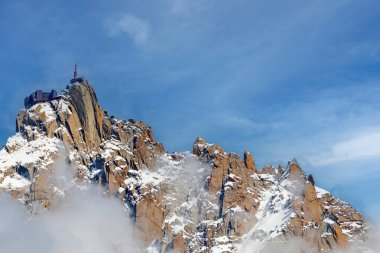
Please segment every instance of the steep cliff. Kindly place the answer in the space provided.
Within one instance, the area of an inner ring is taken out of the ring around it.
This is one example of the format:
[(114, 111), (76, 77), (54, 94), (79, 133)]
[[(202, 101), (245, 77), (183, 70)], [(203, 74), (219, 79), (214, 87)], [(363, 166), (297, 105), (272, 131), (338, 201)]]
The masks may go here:
[(0, 152), (0, 190), (9, 192), (14, 198), (24, 202), (28, 209), (33, 209), (36, 203), (48, 209), (53, 208), (65, 195), (65, 188), (61, 186), (54, 175), (62, 159), (74, 173), (74, 181), (78, 184), (96, 183), (104, 186), (104, 191), (110, 195), (118, 198), (127, 205), (137, 235), (149, 252), (166, 252), (171, 249), (177, 252), (260, 252), (273, 242), (281, 244), (298, 238), (304, 240), (308, 251), (325, 252), (335, 248), (345, 248), (354, 240), (364, 240), (366, 232), (364, 218), (348, 204), (335, 198), (329, 193), (315, 186), (312, 177), (307, 177), (296, 162), (289, 162), (287, 168), (268, 166), (260, 170), (256, 168), (253, 156), (246, 150), (243, 159), (237, 154), (224, 152), (222, 147), (207, 143), (201, 136), (195, 141), (192, 152), (168, 154), (160, 143), (155, 140), (151, 128), (143, 123), (133, 120), (119, 120), (100, 109), (95, 91), (87, 81), (71, 85), (58, 99), (34, 105), (31, 109), (19, 111), (16, 122), (17, 132)]

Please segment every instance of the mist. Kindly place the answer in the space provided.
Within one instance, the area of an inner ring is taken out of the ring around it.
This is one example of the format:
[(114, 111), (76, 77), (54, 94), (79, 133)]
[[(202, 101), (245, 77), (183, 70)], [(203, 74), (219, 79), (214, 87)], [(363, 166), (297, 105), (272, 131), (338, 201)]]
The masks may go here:
[[(238, 253), (290, 253), (316, 253), (319, 251), (313, 251), (309, 246), (309, 242), (306, 242), (300, 239), (295, 239), (287, 241), (276, 241), (270, 242), (262, 249), (258, 250), (250, 247), (249, 241), (253, 239), (247, 239), (246, 244), (248, 247), (239, 248)], [(356, 241), (350, 242), (348, 247), (343, 249), (336, 249), (329, 251), (332, 253), (375, 253), (380, 252), (380, 244), (379, 240), (380, 236), (380, 231), (378, 226), (369, 230), (367, 234), (367, 239), (365, 242), (361, 241)]]
[(90, 189), (85, 191), (74, 190), (67, 194), (62, 203), (55, 209), (36, 215), (31, 215), (23, 205), (11, 199), (3, 193), (0, 197), (0, 211), (2, 218), (0, 224), (0, 242), (1, 248), (0, 252), (9, 253), (18, 253), (22, 252), (35, 253), (47, 252), (52, 253), (72, 253), (76, 252), (87, 253), (109, 253), (132, 252), (139, 252), (137, 243), (135, 243), (132, 225), (129, 220), (128, 214), (122, 207), (118, 200), (102, 196)]
[[(120, 200), (106, 195), (103, 187), (92, 184), (80, 184), (75, 180), (73, 168), (66, 161), (66, 152), (62, 150), (56, 163), (53, 174), (51, 179), (60, 193), (50, 210), (44, 209), (35, 204), (30, 208), (12, 198), (7, 193), (0, 194), (0, 212), (1, 216), (0, 229), (0, 253), (19, 253), (23, 252), (34, 253), (48, 252), (53, 253), (134, 253), (145, 251), (134, 234), (134, 226), (129, 218), (129, 210)], [(211, 170), (210, 166), (205, 166), (191, 156), (187, 154), (179, 167), (172, 167), (173, 163), (164, 158), (158, 164), (157, 171), (141, 171), (141, 180), (159, 185), (162, 180), (171, 182), (176, 186), (174, 191), (175, 201), (167, 205), (175, 205), (189, 197), (194, 198), (206, 198), (207, 193), (202, 190), (207, 176)], [(300, 240), (293, 240), (280, 243), (270, 243), (263, 249), (257, 249), (250, 247), (250, 241), (254, 238), (246, 238), (237, 252), (241, 253), (311, 253), (304, 241)], [(380, 245), (378, 241), (380, 234), (377, 225), (368, 234), (368, 240), (364, 243), (353, 243), (349, 249), (331, 251), (335, 253), (371, 253), (380, 252)], [(181, 185), (176, 183), (181, 179)]]
[(65, 149), (61, 149), (49, 179), (56, 187), (52, 199), (52, 205), (49, 210), (40, 206), (38, 201), (34, 201), (31, 205), (22, 204), (5, 193), (0, 194), (0, 212), (1, 216), (0, 229), (0, 253), (19, 253), (23, 252), (34, 253), (48, 252), (53, 253), (117, 253), (126, 252), (130, 253), (141, 252), (138, 242), (134, 237), (133, 225), (130, 221), (128, 209), (117, 199), (104, 194), (105, 189), (93, 184), (81, 184), (74, 179), (74, 169), (66, 162), (67, 154)]

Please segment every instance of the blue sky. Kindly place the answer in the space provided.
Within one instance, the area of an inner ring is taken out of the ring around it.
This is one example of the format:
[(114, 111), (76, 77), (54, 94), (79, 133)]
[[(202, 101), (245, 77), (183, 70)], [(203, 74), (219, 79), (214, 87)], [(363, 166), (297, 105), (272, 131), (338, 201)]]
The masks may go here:
[(347, 200), (371, 218), (377, 219), (380, 208), (380, 105), (380, 1), (368, 0), (261, 1), (251, 0), (176, 0), (138, 1), (120, 0), (46, 1), (2, 0), (0, 8), (0, 71), (2, 77), (0, 99), (0, 140), (3, 145), (9, 135), (14, 134), (16, 114), (23, 104), (23, 98), (35, 89), (63, 88), (71, 77), (74, 63), (78, 64), (80, 73), (90, 80), (95, 88), (102, 107), (119, 118), (135, 118), (151, 125), (157, 138), (170, 152), (190, 150), (197, 136), (203, 136), (208, 142), (221, 144), (225, 150), (242, 154), (246, 148), (254, 154), (257, 165), (285, 163), (290, 159), (296, 158), (307, 172), (314, 175), (318, 184)]

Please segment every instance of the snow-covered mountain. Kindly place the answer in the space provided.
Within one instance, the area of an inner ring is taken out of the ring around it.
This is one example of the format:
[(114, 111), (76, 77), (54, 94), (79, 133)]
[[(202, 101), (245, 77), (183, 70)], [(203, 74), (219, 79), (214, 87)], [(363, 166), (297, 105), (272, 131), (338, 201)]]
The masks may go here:
[[(14, 199), (23, 203), (30, 212), (35, 213), (42, 209), (53, 210), (64, 198), (69, 187), (82, 187), (88, 184), (96, 184), (111, 197), (119, 198), (129, 212), (136, 238), (147, 252), (234, 252), (266, 252), (273, 248), (283, 247), (295, 241), (307, 252), (327, 252), (333, 249), (349, 247), (351, 243), (365, 241), (367, 232), (365, 222), (361, 214), (347, 203), (336, 198), (326, 191), (315, 186), (313, 177), (306, 175), (295, 161), (289, 162), (286, 168), (269, 166), (259, 169), (255, 167), (254, 159), (249, 152), (245, 152), (243, 158), (233, 153), (227, 153), (218, 145), (209, 144), (201, 137), (196, 138), (192, 152), (168, 154), (163, 145), (155, 140), (151, 128), (143, 123), (133, 120), (118, 120), (99, 107), (95, 91), (86, 80), (72, 84), (57, 98), (20, 111), (17, 118), (17, 133), (10, 138), (0, 153), (0, 190), (10, 193)], [(71, 178), (61, 176), (62, 168), (74, 172)]]

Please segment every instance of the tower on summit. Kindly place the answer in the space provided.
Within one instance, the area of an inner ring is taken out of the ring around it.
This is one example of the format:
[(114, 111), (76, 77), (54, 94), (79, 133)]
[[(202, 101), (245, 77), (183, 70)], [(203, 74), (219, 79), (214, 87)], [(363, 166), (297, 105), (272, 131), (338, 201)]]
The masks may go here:
[(74, 71), (74, 78), (70, 80), (71, 85), (72, 84), (77, 82), (79, 83), (83, 82), (84, 78), (82, 77), (78, 77), (77, 64), (75, 64)]
[(74, 74), (74, 79), (78, 78), (77, 77), (77, 66), (75, 63)]

